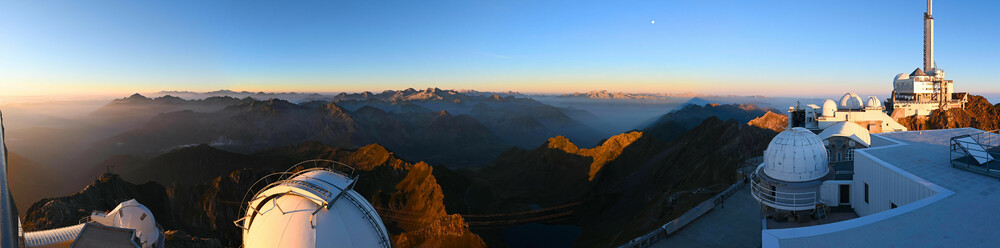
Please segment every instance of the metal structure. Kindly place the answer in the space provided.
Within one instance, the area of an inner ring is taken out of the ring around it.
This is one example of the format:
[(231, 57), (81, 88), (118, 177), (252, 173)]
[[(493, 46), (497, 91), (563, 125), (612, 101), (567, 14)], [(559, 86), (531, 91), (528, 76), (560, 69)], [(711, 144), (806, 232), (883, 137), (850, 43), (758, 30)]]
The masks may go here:
[(20, 228), (18, 214), (9, 189), (8, 176), (8, 172), (7, 161), (8, 163), (7, 151), (4, 139), (5, 133), (2, 122), (4, 118), (0, 112), (0, 174), (0, 202), (0, 247), (7, 248), (11, 248), (18, 247), (20, 238), (18, 229)]
[(934, 63), (933, 45), (934, 39), (934, 20), (932, 14), (932, 0), (927, 0), (927, 11), (924, 16), (924, 55), (923, 60), (924, 70), (931, 70), (931, 68), (935, 68)]
[(1000, 161), (996, 160), (1000, 158), (1000, 130), (993, 130), (993, 131), (962, 135), (950, 138), (950, 160), (953, 167), (996, 178), (1000, 178)]

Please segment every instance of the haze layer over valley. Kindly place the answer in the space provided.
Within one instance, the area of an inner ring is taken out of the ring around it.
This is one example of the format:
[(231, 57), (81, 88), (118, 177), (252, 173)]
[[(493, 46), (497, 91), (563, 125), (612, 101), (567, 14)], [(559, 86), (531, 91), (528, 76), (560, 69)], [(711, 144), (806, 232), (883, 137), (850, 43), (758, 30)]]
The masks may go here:
[[(197, 241), (228, 246), (238, 245), (240, 235), (231, 223), (238, 216), (240, 196), (255, 189), (250, 184), (266, 174), (284, 170), (295, 162), (316, 158), (344, 161), (363, 171), (358, 191), (377, 207), (397, 246), (518, 246), (517, 241), (542, 233), (551, 244), (575, 244), (581, 246), (623, 242), (682, 213), (708, 196), (679, 193), (701, 188), (711, 190), (730, 183), (741, 160), (758, 155), (774, 133), (775, 109), (754, 104), (725, 104), (747, 100), (764, 105), (781, 105), (783, 98), (719, 96), (660, 96), (655, 100), (639, 97), (611, 99), (570, 94), (559, 96), (526, 95), (515, 92), (496, 93), (428, 88), (340, 94), (235, 92), (164, 92), (118, 98), (98, 106), (65, 108), (76, 114), (63, 119), (58, 112), (36, 112), (24, 107), (4, 116), (5, 120), (21, 116), (34, 121), (7, 125), (13, 192), (28, 229), (39, 230), (74, 222), (92, 210), (102, 210), (132, 196), (144, 202), (168, 230), (178, 230)], [(630, 226), (613, 232), (606, 227)]]

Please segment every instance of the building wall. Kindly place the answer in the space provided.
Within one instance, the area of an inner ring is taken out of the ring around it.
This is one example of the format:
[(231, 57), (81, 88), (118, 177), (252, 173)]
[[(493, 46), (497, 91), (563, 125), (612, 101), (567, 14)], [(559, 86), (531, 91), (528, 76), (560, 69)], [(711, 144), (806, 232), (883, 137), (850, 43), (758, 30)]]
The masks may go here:
[[(891, 169), (866, 153), (856, 153), (851, 198), (852, 206), (857, 214), (862, 217), (891, 209), (891, 204), (902, 206), (938, 193), (926, 186), (902, 174), (896, 169)], [(865, 201), (865, 184), (868, 184), (868, 202)]]
[(840, 185), (853, 184), (853, 181), (843, 180), (828, 180), (824, 181), (820, 188), (821, 199), (826, 205), (831, 207), (840, 205)]
[(864, 144), (855, 141), (847, 137), (838, 136), (834, 136), (824, 140), (824, 144), (828, 152), (829, 158), (829, 162), (833, 163), (834, 162), (850, 161), (853, 160), (852, 151), (850, 150), (856, 149), (860, 149), (867, 148)]

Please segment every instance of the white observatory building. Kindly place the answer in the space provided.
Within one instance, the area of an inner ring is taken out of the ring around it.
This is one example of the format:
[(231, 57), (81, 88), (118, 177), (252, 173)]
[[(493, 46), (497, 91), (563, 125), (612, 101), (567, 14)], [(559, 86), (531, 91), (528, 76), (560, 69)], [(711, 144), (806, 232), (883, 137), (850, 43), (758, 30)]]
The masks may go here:
[(770, 212), (799, 214), (804, 213), (812, 213), (817, 207), (822, 180), (830, 174), (827, 151), (819, 137), (808, 129), (797, 127), (779, 133), (769, 144), (764, 153), (764, 162), (751, 175), (752, 195), (758, 201)]
[(375, 209), (365, 198), (353, 190), (357, 177), (353, 175), (353, 169), (341, 163), (325, 160), (311, 160), (306, 162), (331, 163), (348, 168), (350, 173), (323, 167), (307, 169), (294, 174), (288, 179), (278, 181), (267, 186), (250, 200), (243, 218), (236, 221), (237, 226), (243, 227), (243, 247), (249, 248), (272, 247), (304, 248), (325, 247), (391, 247), (391, 242), (386, 229)]
[(876, 96), (871, 96), (865, 99), (854, 93), (845, 93), (837, 102), (829, 98), (823, 102), (822, 107), (812, 104), (804, 106), (798, 105), (790, 107), (787, 113), (788, 117), (788, 128), (802, 127), (818, 133), (841, 122), (852, 122), (864, 128), (870, 133), (875, 133), (901, 131), (907, 131), (907, 128), (897, 122), (885, 112), (885, 108)]
[(911, 73), (900, 73), (894, 77), (892, 96), (888, 99), (887, 108), (892, 117), (896, 118), (916, 115), (921, 116), (928, 116), (935, 109), (963, 108), (968, 100), (968, 93), (954, 93), (953, 80), (946, 80), (944, 70), (937, 68), (934, 59), (934, 19), (932, 15), (932, 0), (927, 0), (927, 11), (924, 15), (924, 46), (923, 69), (918, 67)]

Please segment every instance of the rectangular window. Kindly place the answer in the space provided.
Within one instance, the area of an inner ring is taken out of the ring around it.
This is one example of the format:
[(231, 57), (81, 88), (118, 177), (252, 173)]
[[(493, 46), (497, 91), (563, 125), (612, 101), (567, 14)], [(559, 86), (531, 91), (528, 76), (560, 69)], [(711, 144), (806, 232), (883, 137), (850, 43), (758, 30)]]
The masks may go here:
[(864, 200), (866, 204), (869, 203), (869, 186), (866, 182), (864, 185)]

